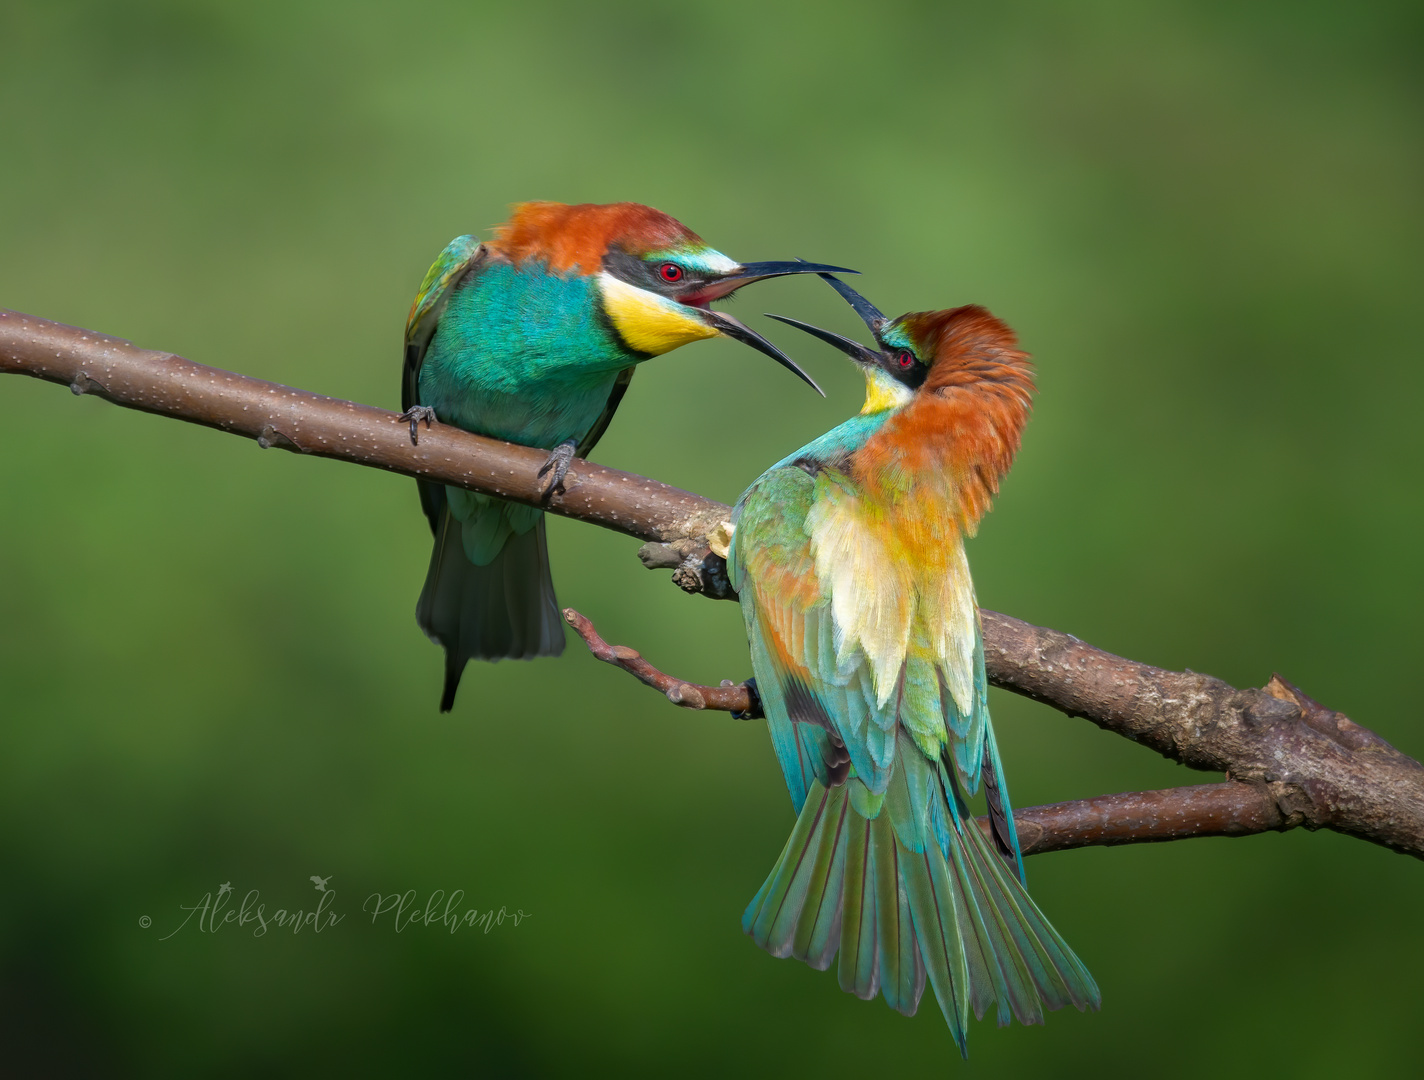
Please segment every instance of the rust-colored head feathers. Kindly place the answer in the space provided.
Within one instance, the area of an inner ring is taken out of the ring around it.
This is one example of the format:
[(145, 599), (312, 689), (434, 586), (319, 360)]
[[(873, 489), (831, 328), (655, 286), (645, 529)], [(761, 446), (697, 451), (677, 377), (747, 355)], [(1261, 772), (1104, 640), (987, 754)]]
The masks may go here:
[(969, 305), (954, 309), (905, 315), (893, 323), (908, 335), (931, 368), (912, 399), (855, 455), (852, 467), (867, 488), (896, 503), (949, 504), (959, 531), (972, 536), (1018, 451), (1035, 389), (1028, 355), (1018, 348), (1015, 332), (981, 306)]
[(1006, 324), (980, 305), (966, 305), (954, 309), (907, 314), (897, 321), (911, 337), (930, 366), (924, 387), (925, 391), (984, 384), (987, 391), (1000, 386), (1009, 394), (1022, 397), (1026, 410), (1034, 389), (1031, 366), (1027, 354), (1019, 350), (1016, 333)]
[(509, 222), (497, 228), (489, 247), (518, 264), (533, 260), (544, 263), (551, 272), (565, 274), (575, 269), (584, 274), (596, 273), (609, 246), (617, 244), (633, 255), (702, 245), (702, 239), (671, 216), (645, 205), (628, 202), (608, 204), (568, 204), (542, 201), (514, 205)]

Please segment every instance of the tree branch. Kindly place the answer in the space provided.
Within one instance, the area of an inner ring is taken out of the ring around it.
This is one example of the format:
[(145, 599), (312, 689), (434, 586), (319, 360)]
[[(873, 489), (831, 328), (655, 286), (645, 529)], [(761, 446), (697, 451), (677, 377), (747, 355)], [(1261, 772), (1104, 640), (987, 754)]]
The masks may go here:
[[(1110, 795), (1056, 804), (1014, 809), (1015, 824), (1024, 856), (1090, 846), (1104, 846), (1216, 836), (1240, 836), (1293, 827), (1282, 815), (1275, 799), (1265, 785), (1230, 781), (1223, 783), (1180, 787), (1166, 790)], [(986, 816), (976, 820), (988, 836), (991, 826)]]
[[(1105, 796), (1051, 805), (1015, 809), (1014, 817), (1024, 855), (1083, 847), (1172, 840), (1208, 836), (1237, 836), (1312, 824), (1302, 816), (1287, 814), (1282, 805), (1283, 792), (1270, 782), (1230, 782)], [(746, 686), (724, 681), (719, 688), (688, 683), (657, 669), (632, 648), (607, 644), (587, 617), (565, 608), (564, 617), (596, 658), (623, 670), (664, 694), (670, 702), (688, 709), (748, 713), (756, 703)], [(987, 816), (977, 820), (987, 836), (991, 827)], [(1102, 720), (1089, 716), (1111, 730), (1119, 730)]]
[(320, 395), (198, 364), (172, 354), (141, 349), (126, 341), (0, 308), (0, 372), (27, 375), (68, 386), (75, 395), (94, 395), (122, 406), (199, 424), (256, 440), (259, 446), (354, 462), (422, 479), (435, 480), (546, 509), (649, 541), (643, 558), (650, 566), (689, 565), (680, 582), (691, 591), (731, 594), (724, 572), (704, 590), (702, 577), (716, 578), (716, 569), (704, 572), (699, 561), (708, 551), (705, 537), (731, 516), (725, 505), (650, 479), (576, 458), (558, 494), (541, 503), (542, 482), (536, 475), (548, 452), (478, 436), (441, 423), (420, 430), (418, 446), (412, 443), (408, 426), (389, 411)]
[[(1371, 732), (1319, 704), (1276, 675), (1264, 689), (1237, 689), (1207, 675), (1168, 671), (1108, 654), (1061, 632), (983, 611), (986, 661), (990, 682), (1132, 739), (1192, 768), (1227, 773), (1229, 783), (1114, 796), (1020, 811), (1025, 852), (1206, 835), (1235, 835), (1291, 827), (1330, 828), (1424, 859), (1424, 767)], [(674, 567), (674, 580), (684, 589), (717, 598), (733, 597), (723, 561), (710, 550), (708, 536), (725, 535), (729, 507), (646, 478), (576, 459), (561, 493), (541, 505), (538, 471), (546, 452), (480, 437), (438, 423), (412, 444), (407, 426), (393, 413), (226, 372), (107, 336), (0, 309), (0, 371), (42, 378), (129, 407), (244, 435), (268, 447), (350, 461), (531, 504), (648, 541), (639, 553), (647, 567)], [(649, 668), (644, 675), (696, 690), (706, 709), (734, 699), (740, 687), (693, 687)], [(681, 704), (692, 707), (694, 696), (683, 689)]]

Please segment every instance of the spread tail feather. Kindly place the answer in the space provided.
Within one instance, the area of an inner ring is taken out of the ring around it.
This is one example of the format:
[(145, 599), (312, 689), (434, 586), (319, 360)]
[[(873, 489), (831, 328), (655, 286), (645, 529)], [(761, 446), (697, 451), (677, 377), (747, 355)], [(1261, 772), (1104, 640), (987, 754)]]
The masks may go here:
[(562, 619), (551, 580), (543, 516), (525, 533), (511, 533), (489, 565), (477, 566), (467, 558), (461, 539), (461, 525), (446, 506), (440, 520), (425, 584), (417, 605), (417, 622), (430, 638), (445, 649), (446, 659), (441, 711), (450, 711), (465, 663), (471, 658), (484, 660), (521, 659), (561, 654), (565, 643)]
[(1081, 1009), (1099, 1007), (1100, 994), (1089, 973), (1035, 906), (1014, 871), (967, 814), (954, 815), (945, 846), (931, 837), (919, 852), (902, 841), (878, 800), (854, 797), (858, 779), (828, 789), (815, 781), (781, 857), (743, 916), (743, 930), (775, 957), (794, 956), (823, 971), (840, 950), (840, 987), (866, 1000), (880, 992), (892, 1008), (913, 1016), (928, 979), (958, 1047), (964, 1052), (970, 1011), (981, 1018), (992, 1002), (1002, 1026), (1012, 1015), (1024, 1023), (1042, 1023), (1043, 1013), (1071, 1003)]

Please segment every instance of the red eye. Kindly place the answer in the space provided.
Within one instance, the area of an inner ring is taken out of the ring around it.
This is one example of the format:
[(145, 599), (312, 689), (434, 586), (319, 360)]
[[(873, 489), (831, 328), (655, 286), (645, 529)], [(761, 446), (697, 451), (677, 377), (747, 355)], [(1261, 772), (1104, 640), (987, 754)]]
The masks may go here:
[(682, 267), (674, 263), (668, 262), (660, 265), (659, 270), (660, 277), (666, 282), (673, 283), (680, 281), (684, 275), (684, 271)]
[(897, 354), (896, 359), (901, 369), (907, 369), (911, 367), (915, 361), (914, 355), (909, 350), (902, 350)]

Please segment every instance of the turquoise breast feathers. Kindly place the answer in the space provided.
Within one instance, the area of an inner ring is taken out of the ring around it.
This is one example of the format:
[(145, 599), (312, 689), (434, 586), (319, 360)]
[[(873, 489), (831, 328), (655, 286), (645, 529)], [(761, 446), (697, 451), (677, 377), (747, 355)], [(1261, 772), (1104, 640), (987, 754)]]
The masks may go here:
[(604, 317), (595, 278), (575, 275), (564, 277), (533, 268), (495, 263), (451, 297), (423, 362), (419, 384), (421, 402), (434, 407), (443, 422), (493, 437), (550, 449), (567, 439), (580, 439), (594, 424), (607, 403), (617, 374), (645, 358), (622, 344)]

